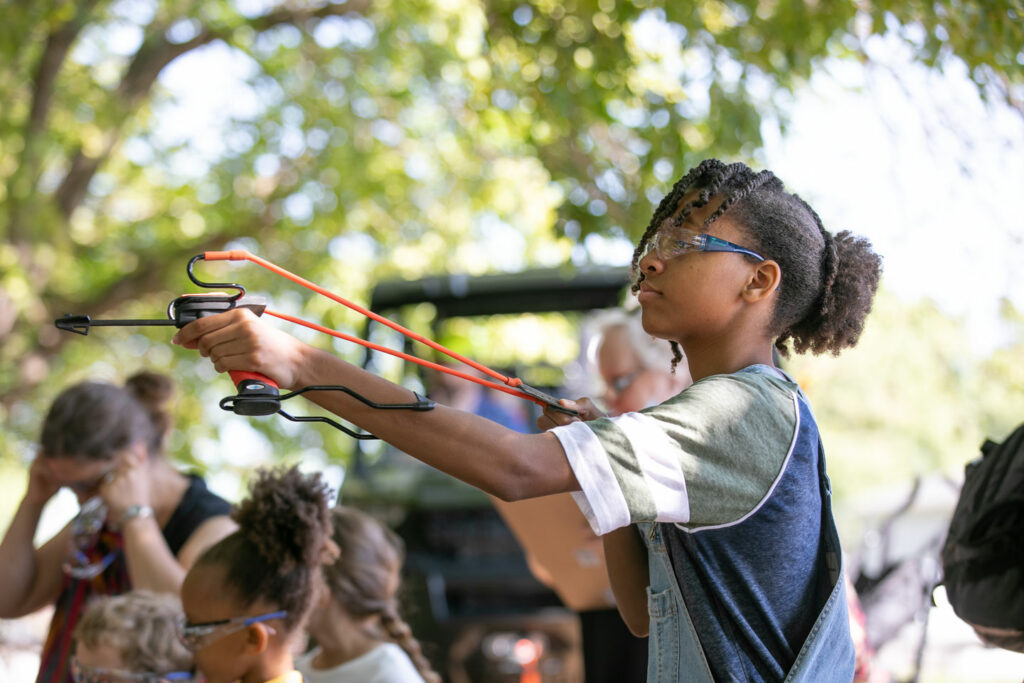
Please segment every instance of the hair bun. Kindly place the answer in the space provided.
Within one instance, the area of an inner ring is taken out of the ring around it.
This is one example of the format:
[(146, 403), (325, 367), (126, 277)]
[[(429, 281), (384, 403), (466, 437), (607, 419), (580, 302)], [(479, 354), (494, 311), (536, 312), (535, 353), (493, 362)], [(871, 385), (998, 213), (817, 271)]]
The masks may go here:
[(142, 403), (157, 408), (169, 400), (173, 393), (174, 385), (173, 380), (165, 374), (144, 370), (136, 373), (129, 377), (125, 383), (125, 387)]
[(249, 485), (250, 495), (236, 506), (232, 516), (238, 524), (242, 533), (262, 557), (286, 570), (298, 565), (317, 567), (322, 564), (325, 541), (330, 538), (330, 520), (327, 502), (329, 489), (318, 473), (304, 474), (295, 466), (259, 470)]
[(174, 386), (173, 380), (165, 374), (144, 370), (136, 373), (129, 377), (125, 383), (125, 388), (140, 404), (149, 416), (154, 428), (156, 439), (153, 446), (158, 446), (172, 426), (172, 417), (163, 407), (169, 400), (173, 394)]

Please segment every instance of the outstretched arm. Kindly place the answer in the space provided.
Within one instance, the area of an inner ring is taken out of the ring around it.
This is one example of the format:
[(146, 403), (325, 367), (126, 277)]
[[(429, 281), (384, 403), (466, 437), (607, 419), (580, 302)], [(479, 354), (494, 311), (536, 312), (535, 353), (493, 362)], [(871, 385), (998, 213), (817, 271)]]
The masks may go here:
[[(413, 457), (504, 500), (515, 500), (579, 489), (558, 439), (552, 434), (521, 434), (484, 418), (440, 405), (431, 411), (376, 410), (341, 392), (311, 392), (304, 395), (330, 411), (372, 433)], [(218, 371), (241, 370), (261, 373), (276, 381), (284, 389), (327, 384), (343, 385), (379, 403), (406, 403), (413, 399), (410, 391), (307, 344), (271, 326), (246, 309), (237, 309), (191, 322), (174, 336), (175, 342), (209, 357)]]

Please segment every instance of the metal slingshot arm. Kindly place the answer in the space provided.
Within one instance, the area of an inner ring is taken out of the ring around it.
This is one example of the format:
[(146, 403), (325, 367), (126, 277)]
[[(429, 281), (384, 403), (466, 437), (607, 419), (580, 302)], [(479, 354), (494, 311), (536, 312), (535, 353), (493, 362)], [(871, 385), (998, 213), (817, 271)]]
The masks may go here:
[[(196, 261), (204, 259), (203, 254), (190, 259), (187, 268), (188, 277), (200, 287), (235, 289), (234, 295), (220, 292), (186, 294), (178, 297), (169, 304), (166, 319), (93, 319), (87, 315), (65, 315), (54, 322), (58, 329), (87, 336), (92, 327), (172, 326), (178, 329), (198, 319), (236, 308), (248, 308), (258, 316), (266, 312), (266, 304), (261, 298), (246, 296), (244, 286), (233, 283), (205, 283), (194, 276), (193, 267)], [(376, 439), (373, 435), (353, 431), (331, 419), (319, 416), (296, 417), (280, 409), (282, 401), (314, 389), (309, 387), (283, 395), (274, 381), (258, 372), (230, 371), (229, 375), (236, 386), (237, 395), (224, 398), (220, 403), (223, 409), (245, 416), (260, 416), (280, 414), (287, 419), (298, 422), (324, 422), (357, 439)], [(321, 385), (314, 388), (320, 391), (342, 391), (375, 408), (425, 410), (433, 408), (434, 402), (418, 396), (416, 402), (399, 404), (376, 404), (344, 386)]]
[[(234, 294), (219, 292), (187, 294), (178, 297), (169, 304), (166, 319), (93, 319), (87, 315), (65, 315), (54, 322), (59, 329), (87, 336), (93, 326), (172, 326), (180, 328), (198, 319), (236, 308), (248, 308), (258, 315), (266, 314), (297, 324), (458, 377), (535, 402), (539, 405), (573, 415), (577, 413), (560, 405), (556, 398), (525, 384), (520, 379), (506, 376), (335, 294), (282, 268), (242, 250), (203, 253), (193, 257), (187, 265), (188, 278), (199, 287), (236, 290)], [(236, 283), (209, 283), (199, 280), (193, 272), (194, 264), (200, 260), (248, 260), (352, 309), (476, 370), (497, 381), (488, 380), (407, 354), (282, 313), (270, 310), (261, 299), (245, 296), (245, 287)], [(277, 383), (265, 376), (254, 372), (229, 371), (239, 393), (219, 401), (221, 408), (241, 415), (258, 416), (278, 414), (294, 422), (324, 422), (357, 439), (376, 439), (373, 435), (354, 431), (325, 416), (295, 417), (281, 409), (281, 402), (309, 391), (341, 391), (376, 409), (430, 410), (435, 406), (434, 402), (417, 394), (416, 401), (408, 403), (378, 404), (341, 385), (321, 385), (303, 388), (281, 396)]]

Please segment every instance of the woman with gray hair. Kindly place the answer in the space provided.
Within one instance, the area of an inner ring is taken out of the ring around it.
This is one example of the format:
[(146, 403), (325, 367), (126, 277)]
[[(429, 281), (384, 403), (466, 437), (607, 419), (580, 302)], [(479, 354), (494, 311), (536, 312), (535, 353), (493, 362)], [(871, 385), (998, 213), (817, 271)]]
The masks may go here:
[(601, 313), (595, 321), (597, 332), (589, 346), (587, 359), (604, 381), (603, 399), (610, 414), (617, 415), (655, 405), (680, 392), (692, 383), (684, 358), (681, 362), (674, 362), (672, 350), (667, 342), (652, 337), (643, 330), (639, 316), (617, 309)]

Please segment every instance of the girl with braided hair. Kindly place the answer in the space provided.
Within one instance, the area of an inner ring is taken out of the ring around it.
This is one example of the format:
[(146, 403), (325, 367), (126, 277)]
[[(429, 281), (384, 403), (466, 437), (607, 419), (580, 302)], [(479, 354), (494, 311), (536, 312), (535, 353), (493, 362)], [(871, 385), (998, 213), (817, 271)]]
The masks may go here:
[(441, 679), (431, 668), (411, 630), (399, 614), (397, 600), (403, 556), (403, 543), (395, 533), (372, 517), (354, 508), (337, 505), (331, 512), (335, 541), (341, 550), (338, 560), (323, 569), (327, 592), (309, 619), (307, 630), (316, 642), (316, 647), (297, 659), (296, 666), (308, 683), (439, 683)]
[(307, 475), (294, 468), (260, 471), (251, 485), (248, 498), (232, 510), (232, 517), (238, 524), (238, 530), (208, 549), (189, 570), (182, 587), (182, 603), (186, 619), (181, 626), (181, 639), (194, 654), (197, 667), (209, 683), (302, 683), (302, 675), (292, 667), (293, 639), (299, 634), (322, 587), (322, 565), (336, 560), (338, 548), (330, 539), (331, 529), (327, 502), (328, 488), (317, 473)]
[[(773, 365), (773, 350), (835, 354), (857, 342), (877, 288), (881, 262), (867, 241), (844, 232), (832, 236), (812, 209), (771, 173), (709, 159), (684, 175), (660, 203), (633, 256), (636, 294), (645, 331), (684, 353), (694, 384), (658, 405), (606, 418), (589, 399), (562, 403), (579, 411), (576, 417), (548, 408), (538, 421), (541, 434), (520, 434), (488, 420), (439, 405), (432, 412), (376, 411), (338, 392), (309, 395), (314, 401), (417, 458), (506, 501), (572, 491), (595, 532), (602, 537), (609, 577), (620, 614), (636, 635), (648, 635), (648, 681), (852, 681), (855, 655), (849, 629), (839, 542), (833, 519), (822, 444), (810, 406), (796, 383)], [(286, 388), (316, 384), (342, 384), (377, 402), (409, 401), (411, 392), (301, 342), (241, 309), (197, 320), (176, 333), (176, 342), (210, 357), (218, 371), (249, 370), (264, 373)]]

